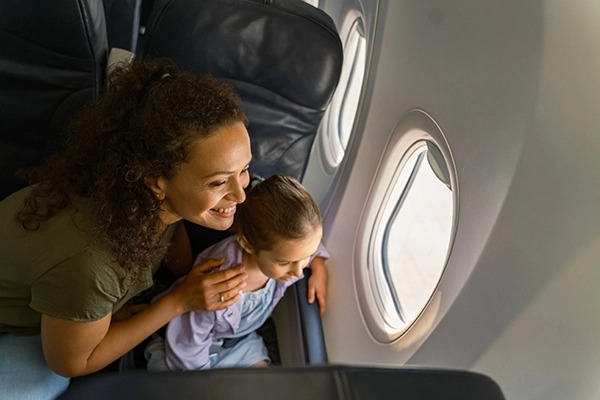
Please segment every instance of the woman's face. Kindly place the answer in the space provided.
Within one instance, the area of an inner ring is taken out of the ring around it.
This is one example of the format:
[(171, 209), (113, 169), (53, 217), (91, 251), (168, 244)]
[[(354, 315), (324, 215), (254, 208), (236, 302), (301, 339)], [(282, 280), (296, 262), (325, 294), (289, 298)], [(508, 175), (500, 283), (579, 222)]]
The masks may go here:
[(232, 125), (221, 128), (208, 138), (199, 140), (191, 149), (189, 161), (181, 165), (173, 178), (160, 177), (157, 183), (161, 191), (158, 196), (163, 199), (162, 206), (164, 213), (161, 217), (163, 223), (170, 224), (182, 219), (207, 227), (219, 230), (228, 229), (232, 224), (237, 205), (245, 200), (244, 188), (249, 184), (249, 165), (252, 158), (249, 135), (243, 123), (239, 122)]

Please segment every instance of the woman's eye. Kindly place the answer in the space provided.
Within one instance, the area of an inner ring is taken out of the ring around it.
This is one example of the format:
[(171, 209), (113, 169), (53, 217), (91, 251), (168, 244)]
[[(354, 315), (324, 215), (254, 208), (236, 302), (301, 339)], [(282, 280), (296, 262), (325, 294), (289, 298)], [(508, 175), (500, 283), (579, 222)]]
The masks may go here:
[(290, 265), (290, 262), (279, 262), (279, 265), (282, 266), (286, 266)]
[(211, 183), (210, 185), (214, 187), (218, 187), (223, 185), (227, 183), (227, 180), (222, 180), (224, 181), (219, 181)]

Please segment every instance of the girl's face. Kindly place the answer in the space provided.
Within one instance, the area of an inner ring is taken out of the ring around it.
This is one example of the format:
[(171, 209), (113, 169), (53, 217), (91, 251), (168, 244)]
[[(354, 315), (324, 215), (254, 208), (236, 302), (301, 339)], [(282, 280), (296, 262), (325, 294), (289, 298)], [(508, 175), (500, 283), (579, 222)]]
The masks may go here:
[(302, 275), (302, 271), (308, 264), (310, 258), (317, 250), (322, 237), (322, 227), (317, 227), (304, 238), (296, 240), (278, 240), (270, 250), (263, 250), (253, 254), (256, 260), (259, 268), (263, 274), (270, 278), (283, 282)]
[(181, 165), (173, 178), (160, 177), (157, 182), (159, 189), (158, 197), (164, 200), (162, 204), (163, 214), (161, 218), (164, 224), (170, 224), (182, 219), (210, 228), (220, 230), (228, 229), (232, 224), (237, 205), (245, 200), (244, 188), (249, 184), (249, 165), (252, 158), (249, 135), (243, 123), (239, 122), (232, 125), (223, 127), (208, 138), (199, 140), (192, 148), (189, 161)]

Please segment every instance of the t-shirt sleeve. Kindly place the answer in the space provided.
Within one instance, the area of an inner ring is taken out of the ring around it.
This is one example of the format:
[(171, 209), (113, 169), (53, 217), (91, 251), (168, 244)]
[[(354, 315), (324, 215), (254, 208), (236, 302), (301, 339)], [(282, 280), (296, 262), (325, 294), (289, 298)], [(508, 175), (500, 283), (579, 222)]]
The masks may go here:
[(323, 244), (324, 243), (320, 243), (318, 248), (316, 252), (311, 256), (310, 261), (311, 261), (316, 257), (321, 257), (325, 259), (331, 258), (330, 257), (330, 255), (328, 251)]
[(92, 321), (100, 319), (112, 311), (114, 303), (124, 295), (121, 284), (123, 280), (111, 266), (91, 251), (87, 249), (54, 266), (34, 283), (31, 290), (31, 308), (43, 314), (53, 317), (75, 321)]

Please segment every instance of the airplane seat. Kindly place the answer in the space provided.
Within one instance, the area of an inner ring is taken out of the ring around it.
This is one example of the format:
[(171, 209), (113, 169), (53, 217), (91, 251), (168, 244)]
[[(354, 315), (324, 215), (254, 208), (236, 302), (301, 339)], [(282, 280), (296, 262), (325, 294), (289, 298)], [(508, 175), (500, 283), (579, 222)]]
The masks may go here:
[(207, 73), (231, 83), (239, 93), (250, 121), (248, 129), (251, 135), (253, 155), (252, 171), (262, 176), (283, 173), (302, 179), (308, 157), (317, 129), (338, 82), (342, 63), (342, 45), (333, 22), (327, 14), (301, 0), (277, 0), (266, 2), (259, 0), (156, 0), (144, 35), (140, 40), (140, 48), (137, 53), (140, 58), (171, 57), (182, 67), (201, 75)]
[(134, 52), (137, 46), (142, 10), (142, 0), (103, 0), (106, 21), (107, 37), (109, 49), (118, 48)]
[(107, 44), (104, 12), (101, 0), (62, 0), (58, 3), (45, 0), (3, 0), (0, 5), (0, 200), (26, 185), (26, 181), (15, 176), (17, 169), (41, 164), (61, 144), (65, 123), (83, 104), (96, 98), (101, 90), (107, 54)]
[[(138, 45), (137, 58), (170, 57), (182, 67), (199, 75), (209, 73), (232, 84), (239, 94), (250, 122), (248, 128), (251, 138), (253, 159), (250, 172), (266, 177), (276, 173), (291, 175), (301, 180), (304, 174), (309, 154), (320, 123), (340, 78), (343, 55), (342, 44), (332, 19), (323, 11), (299, 0), (155, 0), (143, 35)], [(326, 362), (326, 356), (317, 305), (306, 303), (305, 289), (301, 283), (293, 286), (299, 301), (302, 334), (305, 339), (305, 359), (310, 363)], [(195, 254), (229, 234), (186, 223)]]
[(488, 376), (476, 372), (427, 368), (394, 368), (339, 365), (261, 368), (191, 371), (183, 373), (169, 372), (144, 373), (135, 371), (124, 374), (108, 373), (91, 376), (87, 379), (72, 382), (71, 387), (59, 399), (63, 400), (78, 399), (97, 400), (110, 398), (114, 400), (175, 398), (183, 400), (194, 399), (227, 400), (242, 398), (246, 399), (277, 400), (284, 398), (288, 400), (316, 400), (355, 399), (384, 400), (396, 398), (406, 400), (436, 399), (453, 400), (505, 400), (504, 396), (498, 384)]

